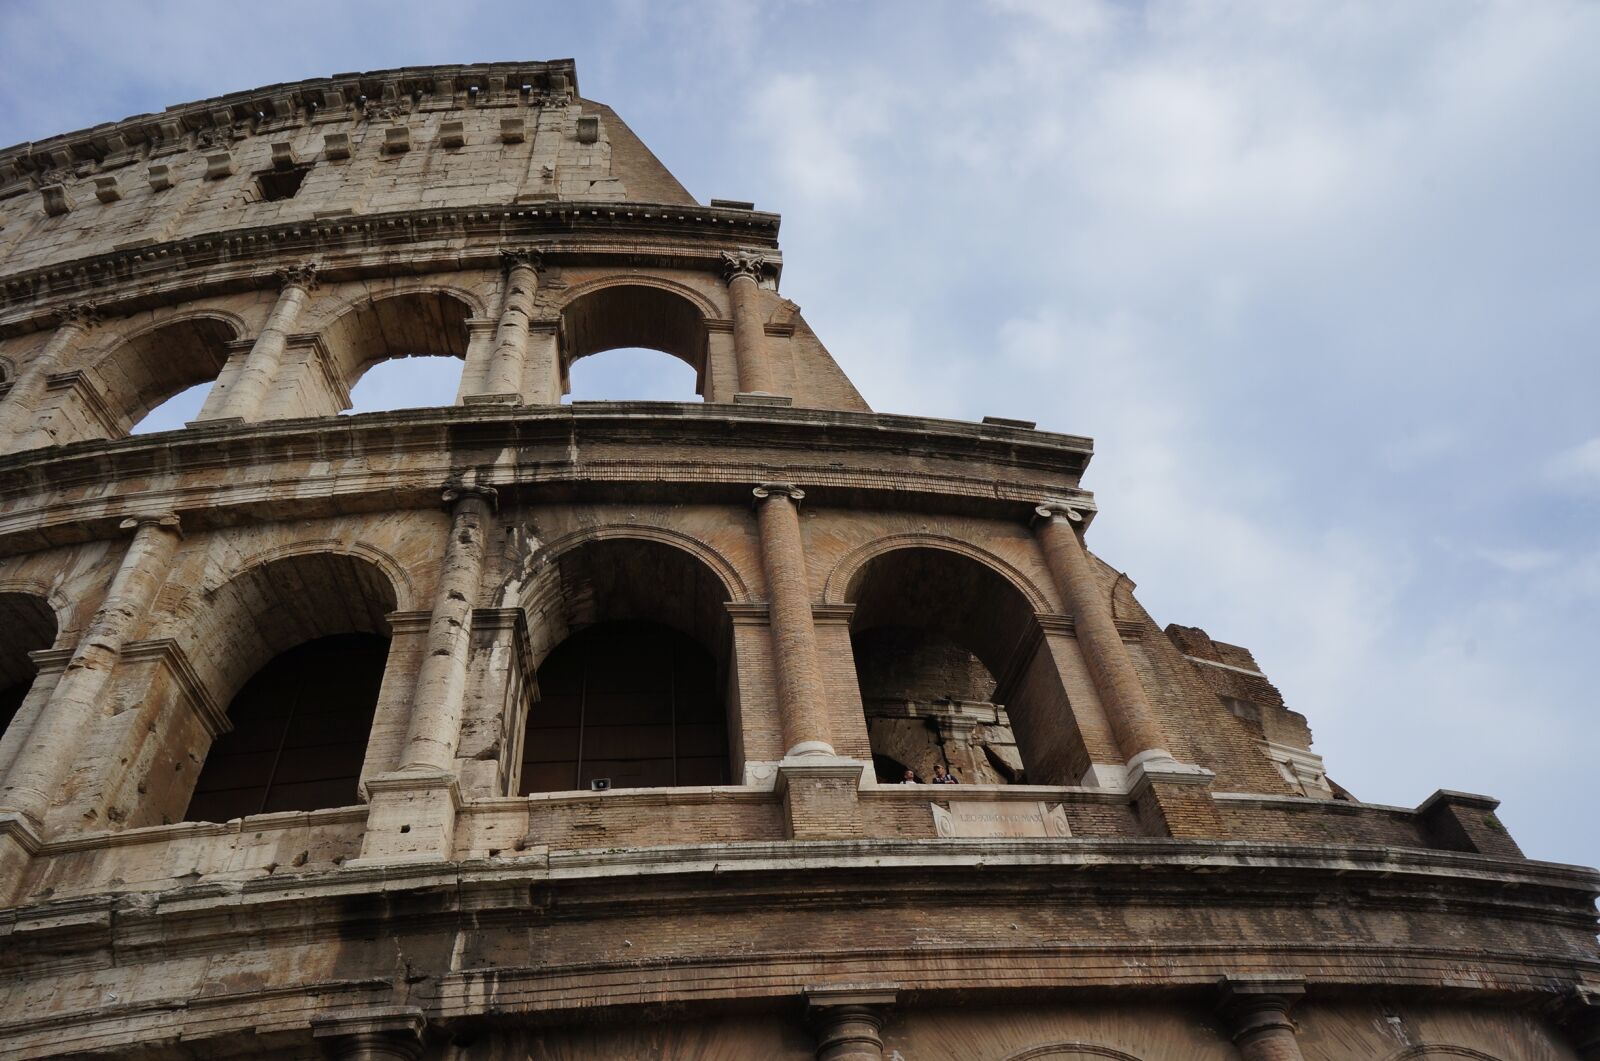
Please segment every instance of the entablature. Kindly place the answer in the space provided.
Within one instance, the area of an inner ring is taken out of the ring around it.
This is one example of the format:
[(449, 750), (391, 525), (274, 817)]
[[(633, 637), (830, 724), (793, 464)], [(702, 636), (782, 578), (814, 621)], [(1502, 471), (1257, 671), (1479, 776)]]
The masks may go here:
[(53, 327), (64, 304), (90, 293), (101, 314), (125, 314), (203, 295), (274, 287), (277, 269), (311, 259), (318, 261), (318, 275), (324, 282), (469, 269), (499, 270), (505, 247), (532, 244), (553, 264), (597, 264), (702, 268), (720, 272), (725, 249), (758, 245), (774, 271), (782, 269), (776, 245), (780, 217), (773, 213), (668, 204), (564, 201), (542, 206), (515, 205), (413, 210), (331, 217), (228, 230), (120, 250), (16, 273), (0, 280), (1, 338)]
[(209, 427), (109, 441), (89, 441), (0, 457), (0, 556), (107, 536), (129, 511), (157, 508), (185, 512), (186, 526), (199, 530), (277, 518), (435, 507), (439, 485), (467, 466), (478, 468), (478, 481), (500, 489), (503, 504), (661, 498), (747, 505), (751, 483), (777, 478), (804, 482), (810, 505), (919, 508), (1023, 520), (1042, 496), (1091, 499), (1077, 484), (1093, 450), (1087, 438), (1008, 427), (875, 413), (700, 403), (610, 402), (549, 408), (469, 406)]

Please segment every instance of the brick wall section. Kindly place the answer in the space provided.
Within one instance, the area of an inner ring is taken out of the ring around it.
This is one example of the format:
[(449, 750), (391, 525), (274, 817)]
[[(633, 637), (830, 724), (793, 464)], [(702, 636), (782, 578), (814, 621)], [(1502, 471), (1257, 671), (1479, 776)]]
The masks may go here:
[(797, 840), (852, 839), (863, 838), (876, 832), (876, 826), (869, 828), (858, 798), (858, 779), (850, 776), (808, 776), (794, 774), (786, 777), (786, 789), (783, 795), (784, 818), (789, 838)]
[(1525, 857), (1494, 812), (1500, 802), (1490, 797), (1440, 790), (1419, 808), (1418, 818), (1425, 838), (1430, 846), (1445, 850), (1464, 851), (1505, 858), (1521, 858)]
[(1141, 636), (1128, 644), (1131, 657), (1172, 740), (1171, 752), (1179, 759), (1196, 763), (1217, 773), (1213, 790), (1289, 794), (1292, 792), (1255, 741), (1254, 734), (1224, 706), (1215, 692), (1196, 673), (1196, 667), (1187, 661), (1133, 597), (1131, 583), (1102, 563), (1098, 563), (1100, 577), (1111, 594), (1117, 619), (1137, 623)]
[[(1242, 701), (1256, 709), (1254, 716), (1243, 720), (1261, 737), (1272, 742), (1309, 750), (1311, 743), (1311, 732), (1304, 716), (1287, 708), (1279, 690), (1261, 673), (1261, 669), (1248, 649), (1214, 640), (1201, 628), (1169, 624), (1164, 632), (1185, 656), (1220, 663), (1237, 670), (1194, 664), (1197, 675), (1203, 683), (1218, 694)], [(1255, 674), (1246, 674), (1239, 671), (1251, 671)]]

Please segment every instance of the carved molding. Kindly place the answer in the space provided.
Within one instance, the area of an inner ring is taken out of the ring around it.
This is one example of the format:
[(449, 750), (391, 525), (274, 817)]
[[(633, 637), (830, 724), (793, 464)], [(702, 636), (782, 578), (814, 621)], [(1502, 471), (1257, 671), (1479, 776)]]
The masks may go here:
[(752, 493), (758, 504), (769, 499), (780, 497), (790, 500), (798, 507), (799, 503), (806, 496), (803, 490), (791, 483), (779, 482), (765, 482), (753, 488)]
[(120, 659), (126, 663), (155, 662), (167, 670), (172, 676), (186, 703), (195, 714), (211, 740), (231, 730), (232, 726), (224, 708), (220, 707), (193, 668), (182, 646), (173, 638), (158, 638), (128, 643), (123, 647)]
[(318, 281), (317, 276), (321, 264), (314, 262), (299, 262), (278, 268), (274, 272), (274, 277), (280, 290), (291, 286), (299, 287), (309, 292), (316, 289)]
[(724, 251), (721, 255), (724, 279), (730, 283), (741, 278), (748, 278), (759, 284), (766, 277), (774, 271), (775, 264), (774, 260), (762, 252), (741, 250), (736, 252)]

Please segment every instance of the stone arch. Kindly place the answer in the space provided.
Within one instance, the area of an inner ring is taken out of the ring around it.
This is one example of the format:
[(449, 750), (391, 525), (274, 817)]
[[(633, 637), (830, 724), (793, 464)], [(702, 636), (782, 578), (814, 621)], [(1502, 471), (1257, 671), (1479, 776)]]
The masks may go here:
[(209, 597), (226, 584), (249, 570), (281, 560), (297, 557), (327, 554), (346, 554), (365, 561), (378, 568), (387, 578), (395, 600), (394, 610), (407, 611), (417, 607), (416, 589), (410, 574), (393, 554), (365, 542), (350, 542), (339, 539), (326, 538), (303, 540), (265, 549), (249, 555), (224, 574), (211, 576), (202, 583), (202, 595)]
[[(56, 631), (56, 639), (51, 648), (70, 648), (70, 638), (78, 630), (78, 611), (74, 600), (52, 583), (42, 579), (22, 577), (0, 578), (0, 593), (35, 597), (45, 602), (52, 614)], [(7, 628), (1, 623), (0, 629)]]
[[(163, 642), (172, 648), (129, 669), (121, 696), (141, 710), (135, 764), (109, 797), (133, 822), (180, 821), (190, 806), (217, 786), (203, 784), (210, 755), (235, 756), (229, 765), (245, 779), (249, 750), (236, 745), (260, 729), (240, 725), (233, 712), (245, 703), (252, 723), (285, 711), (284, 728), (318, 706), (326, 683), (313, 683), (295, 695), (262, 696), (255, 688), (263, 675), (306, 646), (326, 646), (315, 664), (341, 682), (333, 695), (345, 696), (352, 682), (362, 682), (352, 718), (342, 716), (337, 728), (349, 791), (343, 802), (316, 806), (353, 805), (380, 685), (385, 677), (390, 618), (399, 601), (396, 585), (380, 563), (349, 547), (318, 549), (316, 543), (302, 543), (253, 558), (235, 568), (226, 579), (197, 590), (175, 613)], [(349, 651), (353, 662), (349, 682), (331, 659), (338, 651)], [(304, 762), (310, 753), (281, 753), (272, 764)], [(339, 639), (362, 641), (358, 647), (344, 646)], [(209, 809), (198, 813), (219, 821)]]
[(1498, 1056), (1474, 1048), (1449, 1044), (1428, 1044), (1424, 1043), (1406, 1047), (1388, 1057), (1385, 1061), (1423, 1061), (1430, 1058), (1466, 1058), (1475, 1061), (1502, 1061)]
[(830, 573), (827, 602), (853, 605), (850, 639), (872, 750), (899, 759), (923, 778), (943, 764), (963, 782), (1074, 784), (1088, 768), (1087, 750), (1073, 720), (1064, 685), (1041, 623), (1041, 596), (1011, 567), (973, 546), (925, 534), (906, 534), (870, 543), (855, 551)]
[(581, 358), (613, 349), (636, 347), (661, 351), (688, 364), (697, 373), (696, 392), (704, 394), (708, 344), (707, 320), (716, 317), (715, 307), (699, 293), (681, 283), (645, 274), (623, 274), (594, 279), (567, 290), (559, 308), (564, 371)]
[(856, 548), (838, 560), (825, 578), (822, 596), (823, 604), (845, 604), (848, 589), (863, 567), (878, 556), (897, 550), (914, 547), (943, 550), (958, 554), (988, 567), (1011, 583), (1029, 602), (1036, 612), (1049, 613), (1053, 611), (1049, 602), (1035, 584), (1016, 567), (995, 554), (956, 537), (925, 532), (912, 532), (875, 539)]
[(179, 312), (102, 343), (90, 355), (86, 368), (110, 420), (103, 426), (114, 436), (125, 435), (159, 405), (186, 389), (216, 380), (229, 356), (229, 345), (245, 335), (245, 324), (237, 315), (218, 310), (205, 309)]
[[(726, 605), (744, 586), (727, 561), (693, 539), (662, 528), (604, 527), (572, 532), (540, 550), (515, 597), (528, 619), (532, 666), (536, 668), (539, 697), (521, 726), (520, 791), (559, 791), (588, 784), (587, 770), (601, 770), (618, 787), (727, 783), (732, 773), (730, 735), (738, 731), (728, 690), (732, 674), (732, 624)], [(604, 697), (606, 715), (585, 714), (590, 693)], [(628, 672), (616, 689), (605, 683), (608, 676)]]
[(716, 574), (731, 603), (748, 603), (753, 600), (744, 577), (726, 556), (703, 541), (673, 528), (633, 524), (602, 524), (571, 532), (545, 544), (530, 557), (532, 565), (540, 565), (588, 542), (615, 539), (635, 539), (658, 542), (688, 552)]
[(481, 315), (481, 301), (463, 289), (440, 285), (423, 285), (400, 288), (348, 301), (327, 316), (318, 334), (327, 353), (329, 370), (347, 393), (373, 365), (392, 359), (417, 356), (444, 356), (465, 360), (467, 349), (467, 320)]
[(1138, 1056), (1116, 1049), (1091, 1043), (1064, 1041), (1031, 1047), (1007, 1056), (1003, 1061), (1087, 1061), (1091, 1059), (1109, 1059), (1113, 1061), (1142, 1061)]

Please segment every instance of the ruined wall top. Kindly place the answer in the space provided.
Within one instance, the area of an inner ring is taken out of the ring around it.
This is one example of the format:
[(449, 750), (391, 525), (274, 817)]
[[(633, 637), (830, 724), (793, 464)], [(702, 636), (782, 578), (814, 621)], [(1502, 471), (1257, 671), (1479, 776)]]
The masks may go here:
[(11, 276), (71, 260), (138, 249), (211, 232), (384, 213), (458, 207), (620, 202), (695, 205), (693, 198), (609, 107), (580, 98), (572, 60), (421, 67), (309, 80), (221, 96), (0, 150), (0, 259)]

